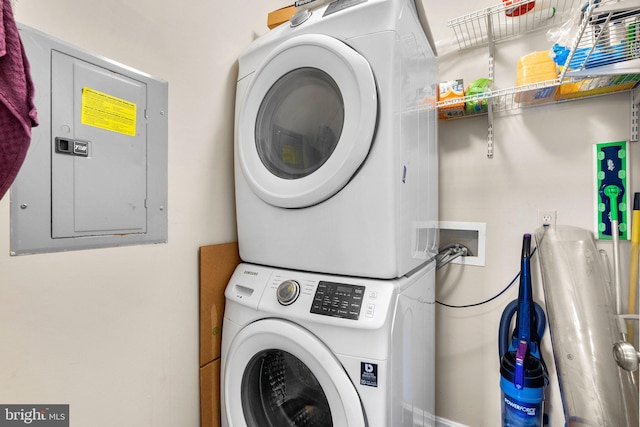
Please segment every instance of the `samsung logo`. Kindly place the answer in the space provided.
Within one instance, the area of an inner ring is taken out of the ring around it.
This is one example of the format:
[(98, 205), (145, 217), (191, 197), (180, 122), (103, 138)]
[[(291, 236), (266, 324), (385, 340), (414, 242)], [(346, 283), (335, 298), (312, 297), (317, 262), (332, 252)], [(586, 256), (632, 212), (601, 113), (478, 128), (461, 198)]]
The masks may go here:
[(258, 274), (258, 272), (252, 271), (244, 271), (243, 274), (248, 275), (257, 276)]

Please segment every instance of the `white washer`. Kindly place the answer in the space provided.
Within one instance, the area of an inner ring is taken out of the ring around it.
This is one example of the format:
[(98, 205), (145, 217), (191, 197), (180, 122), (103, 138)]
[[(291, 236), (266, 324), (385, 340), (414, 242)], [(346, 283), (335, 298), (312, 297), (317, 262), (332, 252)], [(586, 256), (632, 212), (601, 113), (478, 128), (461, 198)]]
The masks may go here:
[(411, 427), (435, 425), (434, 370), (434, 285), (435, 263), (431, 263), (407, 276), (390, 280), (364, 279), (285, 270), (242, 263), (235, 271), (225, 292), (226, 302), (223, 326), (221, 376), (221, 407), (223, 427), (305, 426), (310, 427)]
[(437, 249), (437, 189), (436, 102), (437, 68), (433, 49), (420, 21), (414, 0), (338, 0), (312, 11), (307, 20), (296, 26), (286, 23), (257, 39), (240, 58), (236, 101), (235, 154), (236, 207), (240, 256), (246, 262), (310, 271), (379, 278), (397, 278), (435, 256)]

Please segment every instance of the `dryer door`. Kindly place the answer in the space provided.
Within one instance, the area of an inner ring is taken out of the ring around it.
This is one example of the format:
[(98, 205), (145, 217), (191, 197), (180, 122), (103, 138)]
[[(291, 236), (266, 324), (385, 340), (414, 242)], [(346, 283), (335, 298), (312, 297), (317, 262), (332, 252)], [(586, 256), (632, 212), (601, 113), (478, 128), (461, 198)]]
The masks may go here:
[(223, 403), (228, 427), (300, 426), (317, 427), (366, 427), (365, 416), (357, 391), (340, 363), (327, 347), (308, 331), (288, 321), (272, 319), (256, 321), (243, 329), (235, 337), (226, 355), (223, 370)]
[(373, 73), (366, 59), (341, 41), (325, 35), (311, 34), (295, 37), (283, 43), (271, 53), (257, 70), (240, 109), (236, 139), (237, 154), (241, 170), (254, 192), (267, 203), (284, 208), (300, 208), (320, 203), (338, 192), (349, 180), (361, 165), (368, 153), (374, 136), (377, 113), (377, 94)]

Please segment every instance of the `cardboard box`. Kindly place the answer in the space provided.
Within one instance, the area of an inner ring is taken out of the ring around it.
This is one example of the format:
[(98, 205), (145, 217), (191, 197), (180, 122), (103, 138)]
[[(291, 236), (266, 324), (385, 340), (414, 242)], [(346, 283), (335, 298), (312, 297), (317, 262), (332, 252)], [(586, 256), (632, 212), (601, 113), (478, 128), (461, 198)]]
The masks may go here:
[(447, 101), (452, 100), (453, 102), (439, 108), (439, 118), (444, 119), (464, 116), (465, 105), (464, 100), (464, 84), (462, 79), (458, 79), (456, 80), (443, 82), (439, 83), (438, 101)]
[(270, 30), (281, 24), (288, 21), (295, 14), (297, 10), (296, 10), (295, 6), (291, 5), (273, 11), (268, 14), (267, 25)]
[(221, 338), (224, 309), (224, 291), (235, 269), (240, 262), (237, 242), (201, 247), (199, 256), (200, 266), (200, 415), (202, 427), (220, 427), (220, 376), (221, 354)]
[(558, 98), (560, 100), (600, 95), (607, 93), (623, 91), (632, 89), (640, 80), (640, 74), (628, 74), (617, 76), (601, 76), (589, 78), (574, 82), (564, 83), (559, 87)]
[(200, 363), (201, 367), (220, 357), (222, 322), (224, 310), (224, 290), (240, 260), (237, 242), (217, 245), (205, 246), (200, 248)]
[(201, 427), (220, 427), (220, 365), (221, 359), (219, 358), (200, 368), (200, 384), (201, 388), (200, 399), (200, 411)]

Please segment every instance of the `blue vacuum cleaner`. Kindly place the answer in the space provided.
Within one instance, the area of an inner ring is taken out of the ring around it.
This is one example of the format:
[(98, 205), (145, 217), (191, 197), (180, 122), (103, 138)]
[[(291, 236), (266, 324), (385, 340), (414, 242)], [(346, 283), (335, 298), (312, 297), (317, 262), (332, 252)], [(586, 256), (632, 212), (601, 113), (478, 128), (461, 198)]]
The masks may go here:
[[(544, 390), (548, 382), (547, 370), (540, 353), (540, 341), (545, 331), (546, 317), (542, 308), (533, 301), (530, 266), (531, 250), (531, 234), (525, 234), (523, 239), (518, 299), (507, 305), (502, 315), (499, 329), (500, 383), (502, 394), (502, 427), (542, 427), (544, 416), (543, 410), (544, 398)], [(513, 331), (509, 331), (514, 313), (516, 317), (515, 327)]]

